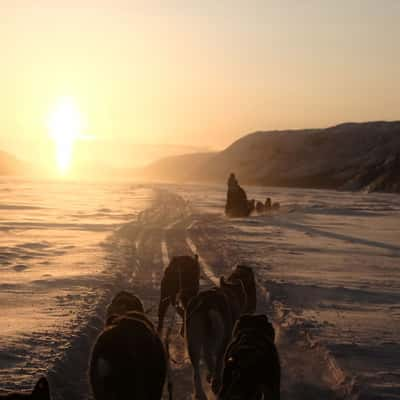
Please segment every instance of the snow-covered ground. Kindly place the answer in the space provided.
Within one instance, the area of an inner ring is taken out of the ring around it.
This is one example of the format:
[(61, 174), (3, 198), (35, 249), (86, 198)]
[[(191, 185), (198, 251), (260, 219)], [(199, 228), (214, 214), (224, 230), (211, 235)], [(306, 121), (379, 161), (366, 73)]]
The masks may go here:
[[(276, 325), (282, 365), (282, 397), (288, 399), (393, 398), (400, 398), (400, 238), (398, 224), (400, 213), (400, 196), (292, 189), (248, 188), (250, 196), (262, 200), (268, 196), (282, 204), (280, 212), (229, 221), (223, 214), (225, 188), (221, 186), (110, 184), (77, 184), (14, 182), (3, 180), (0, 186), (0, 389), (28, 388), (39, 374), (48, 374), (54, 399), (76, 400), (90, 397), (86, 372), (91, 347), (102, 327), (105, 306), (115, 292), (122, 289), (131, 289), (140, 295), (154, 320), (159, 293), (159, 284), (163, 269), (173, 255), (199, 253), (203, 272), (202, 287), (210, 286), (238, 262), (244, 262), (254, 267), (257, 275), (259, 300), (258, 312), (268, 313)], [(191, 370), (177, 326), (173, 333), (172, 352), (175, 400), (189, 399), (191, 395)], [(170, 322), (179, 324), (170, 312)]]
[(193, 187), (180, 192), (202, 210), (215, 215), (215, 219), (226, 225), (224, 235), (227, 246), (236, 257), (235, 262), (245, 262), (256, 267), (259, 283), (264, 285), (270, 295), (279, 324), (295, 333), (304, 331), (310, 345), (327, 351), (327, 368), (331, 368), (339, 383), (343, 382), (352, 393), (360, 393), (363, 398), (400, 398), (400, 197), (395, 195), (275, 188), (248, 188), (249, 197), (264, 200), (267, 196), (281, 203), (281, 211), (244, 219), (227, 220), (222, 215), (225, 193), (224, 187)]
[(96, 314), (96, 309), (114, 272), (119, 266), (108, 249), (108, 237), (120, 224), (132, 220), (138, 212), (147, 206), (152, 191), (131, 185), (75, 184), (71, 183), (14, 181), (3, 179), (0, 183), (0, 388), (9, 389), (20, 387), (29, 388), (35, 377), (48, 371), (71, 345), (71, 341), (78, 335), (80, 327), (91, 315)]

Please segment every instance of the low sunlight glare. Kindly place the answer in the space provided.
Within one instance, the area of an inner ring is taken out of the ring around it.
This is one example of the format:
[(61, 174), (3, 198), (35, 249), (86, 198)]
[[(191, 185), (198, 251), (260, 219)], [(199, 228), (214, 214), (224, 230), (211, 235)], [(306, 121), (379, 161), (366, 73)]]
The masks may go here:
[(59, 99), (50, 113), (48, 124), (49, 134), (55, 144), (56, 160), (59, 173), (63, 175), (67, 173), (71, 166), (73, 155), (73, 149), (75, 141), (80, 137), (84, 127), (83, 118), (73, 98), (69, 97), (65, 97), (60, 99)]

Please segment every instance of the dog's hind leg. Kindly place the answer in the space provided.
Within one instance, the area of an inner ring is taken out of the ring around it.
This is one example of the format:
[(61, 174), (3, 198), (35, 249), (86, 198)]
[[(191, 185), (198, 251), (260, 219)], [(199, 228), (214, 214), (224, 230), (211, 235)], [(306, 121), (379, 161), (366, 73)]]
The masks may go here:
[(213, 369), (211, 386), (214, 393), (217, 393), (220, 387), (222, 378), (222, 371), (224, 354), (230, 338), (227, 328), (225, 325), (224, 317), (217, 311), (211, 309), (208, 313), (209, 326), (205, 336), (209, 339), (206, 342), (207, 348), (203, 351), (211, 354), (212, 358), (212, 369)]
[(210, 347), (207, 343), (203, 351), (204, 355), (204, 359), (207, 367), (208, 372), (207, 377), (208, 384), (209, 382), (210, 384), (215, 373), (215, 363), (214, 356)]
[(230, 340), (230, 336), (228, 332), (224, 332), (224, 336), (219, 344), (219, 345), (216, 352), (216, 362), (214, 378), (212, 382), (212, 389), (215, 394), (219, 392), (221, 385), (222, 382), (223, 364), (225, 352)]
[(190, 320), (186, 321), (187, 345), (189, 356), (192, 364), (193, 370), (193, 380), (195, 392), (195, 400), (207, 400), (207, 397), (202, 386), (200, 370), (200, 361), (202, 350), (204, 346), (203, 342), (205, 335), (205, 330), (202, 321), (201, 317), (201, 313), (191, 314)]

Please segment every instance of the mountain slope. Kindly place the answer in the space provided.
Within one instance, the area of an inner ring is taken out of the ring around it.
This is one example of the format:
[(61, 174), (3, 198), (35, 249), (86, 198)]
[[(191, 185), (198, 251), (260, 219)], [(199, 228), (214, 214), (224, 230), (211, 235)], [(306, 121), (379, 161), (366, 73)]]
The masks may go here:
[(376, 171), (376, 176), (370, 177), (376, 179), (384, 170), (383, 165), (400, 154), (400, 122), (373, 122), (369, 123), (348, 123), (325, 129), (313, 130), (270, 132), (259, 132), (246, 136), (233, 144), (213, 159), (208, 165), (209, 174), (219, 180), (224, 179), (231, 170), (235, 171), (243, 182), (259, 184), (327, 188), (336, 188), (345, 187), (349, 189), (359, 189), (371, 183), (368, 179), (364, 180), (358, 179)]
[[(195, 181), (205, 181), (224, 182), (230, 172), (235, 172), (241, 183), (249, 184), (319, 188), (346, 189), (356, 190), (361, 189), (400, 192), (399, 160), (400, 156), (400, 122), (380, 122), (346, 123), (324, 129), (318, 129), (283, 131), (256, 132), (243, 137), (221, 152), (207, 159), (204, 163), (192, 168), (188, 177)], [(173, 165), (178, 166), (181, 160), (177, 158), (168, 158), (169, 169), (165, 171), (164, 177), (171, 171), (170, 179), (175, 179)], [(190, 155), (184, 161), (190, 166)]]
[(188, 154), (163, 158), (137, 171), (137, 173), (141, 178), (153, 180), (180, 181), (193, 180), (193, 176), (199, 172), (203, 166), (207, 164), (209, 160), (215, 156), (215, 153), (194, 153)]

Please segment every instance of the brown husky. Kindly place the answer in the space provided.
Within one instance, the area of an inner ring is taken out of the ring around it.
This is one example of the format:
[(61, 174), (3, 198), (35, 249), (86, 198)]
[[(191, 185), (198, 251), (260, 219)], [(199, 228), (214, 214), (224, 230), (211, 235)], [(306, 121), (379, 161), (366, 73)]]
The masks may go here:
[(222, 386), (218, 396), (218, 400), (258, 400), (263, 399), (280, 400), (280, 365), (278, 352), (274, 343), (275, 335), (274, 328), (265, 315), (244, 315), (237, 322), (234, 328), (232, 340), (225, 353)]
[(169, 305), (172, 304), (180, 315), (184, 318), (184, 312), (190, 299), (195, 296), (196, 296), (199, 290), (200, 268), (197, 254), (194, 257), (184, 256), (173, 257), (167, 268), (165, 269), (161, 284), (161, 292), (158, 313), (158, 324), (157, 331), (161, 333), (163, 326), (163, 321)]
[(18, 400), (22, 399), (29, 400), (50, 400), (50, 394), (48, 381), (44, 376), (38, 380), (32, 392), (27, 393), (17, 392), (5, 394), (0, 394), (0, 400)]
[(242, 282), (238, 281), (226, 282), (222, 276), (220, 282), (220, 287), (201, 292), (189, 302), (186, 313), (186, 332), (188, 352), (193, 366), (193, 377), (196, 399), (203, 400), (207, 399), (202, 386), (200, 370), (200, 360), (202, 353), (208, 370), (208, 381), (212, 383), (212, 389), (216, 394), (220, 388), (224, 352), (231, 338), (233, 326), (235, 322), (246, 308), (247, 304), (247, 299), (245, 290)]
[(111, 313), (108, 318), (104, 329), (95, 343), (92, 353), (89, 370), (90, 381), (95, 400), (124, 400), (128, 399), (157, 400), (161, 399), (167, 368), (165, 351), (162, 343), (151, 322), (143, 312), (143, 307), (140, 301), (139, 311), (129, 311), (120, 315)]

